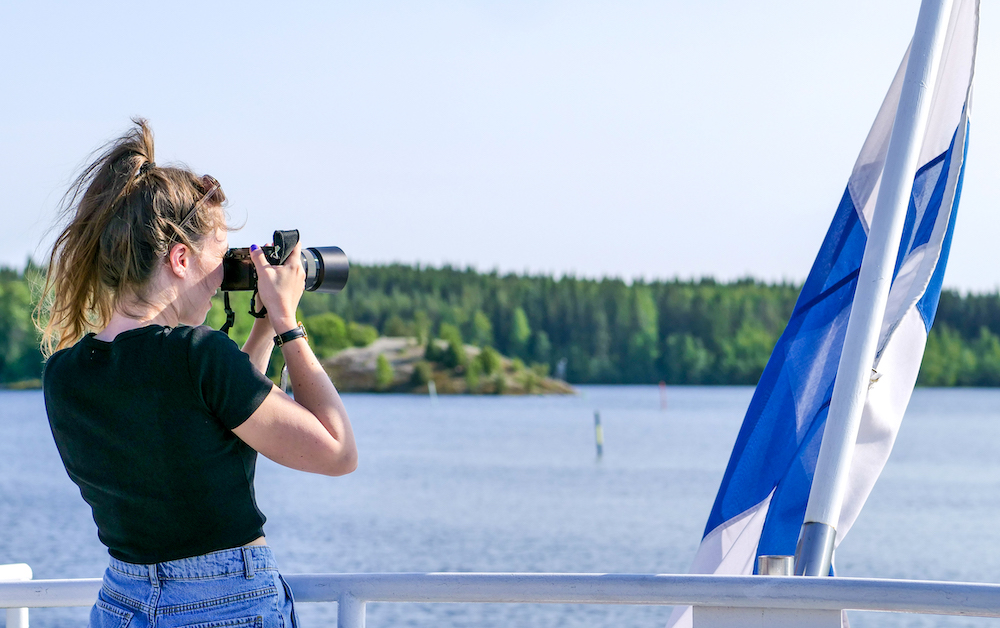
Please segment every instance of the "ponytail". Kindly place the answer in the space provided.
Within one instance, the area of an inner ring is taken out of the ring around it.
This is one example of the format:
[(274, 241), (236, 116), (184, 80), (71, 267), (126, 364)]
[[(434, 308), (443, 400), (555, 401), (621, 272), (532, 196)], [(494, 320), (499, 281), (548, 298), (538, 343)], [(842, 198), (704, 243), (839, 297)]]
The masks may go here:
[(45, 356), (73, 344), (86, 333), (104, 328), (124, 298), (145, 300), (148, 287), (156, 269), (174, 243), (183, 243), (196, 252), (201, 251), (201, 239), (216, 228), (226, 226), (220, 212), (205, 210), (219, 203), (198, 203), (208, 191), (202, 179), (184, 167), (158, 167), (154, 160), (153, 135), (145, 119), (135, 118), (133, 128), (106, 146), (77, 177), (63, 199), (61, 217), (68, 222), (57, 237), (48, 262), (48, 271), (43, 291), (35, 311), (35, 322), (42, 334), (41, 350)]

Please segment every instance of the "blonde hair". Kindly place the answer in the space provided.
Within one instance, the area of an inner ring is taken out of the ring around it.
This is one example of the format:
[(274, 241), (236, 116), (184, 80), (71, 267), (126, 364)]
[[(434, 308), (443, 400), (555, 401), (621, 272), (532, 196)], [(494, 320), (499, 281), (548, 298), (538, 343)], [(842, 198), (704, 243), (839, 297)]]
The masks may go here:
[(75, 180), (64, 197), (60, 217), (68, 222), (55, 241), (48, 263), (48, 273), (35, 313), (35, 322), (42, 334), (41, 349), (45, 356), (73, 344), (88, 332), (103, 329), (124, 298), (146, 301), (146, 292), (157, 268), (174, 244), (181, 242), (199, 254), (203, 238), (217, 228), (226, 228), (219, 200), (201, 201), (209, 190), (203, 179), (184, 167), (157, 167), (154, 161), (153, 135), (145, 119), (133, 118), (134, 127), (105, 146)]

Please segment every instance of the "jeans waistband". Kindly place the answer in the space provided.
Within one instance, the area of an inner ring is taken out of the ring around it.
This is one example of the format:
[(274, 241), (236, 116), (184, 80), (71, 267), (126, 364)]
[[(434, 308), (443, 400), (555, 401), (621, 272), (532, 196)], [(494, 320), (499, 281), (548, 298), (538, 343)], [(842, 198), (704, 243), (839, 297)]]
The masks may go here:
[(110, 556), (109, 569), (131, 576), (150, 579), (155, 583), (160, 579), (194, 579), (240, 574), (253, 578), (254, 572), (261, 570), (277, 570), (277, 565), (270, 547), (262, 545), (221, 550), (187, 558), (146, 565), (129, 563)]

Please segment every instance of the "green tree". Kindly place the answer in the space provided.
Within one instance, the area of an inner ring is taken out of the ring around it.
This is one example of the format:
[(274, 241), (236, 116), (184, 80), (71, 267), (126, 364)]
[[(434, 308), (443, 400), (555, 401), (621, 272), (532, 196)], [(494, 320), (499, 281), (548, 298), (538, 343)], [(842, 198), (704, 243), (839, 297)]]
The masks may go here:
[(427, 341), (430, 336), (430, 321), (426, 311), (420, 310), (413, 313), (413, 318), (414, 334), (419, 342), (421, 344)]
[(447, 323), (442, 323), (439, 332), (441, 339), (448, 343), (441, 360), (442, 364), (447, 368), (465, 367), (467, 360), (463, 340), (460, 331), (457, 326)]
[(528, 343), (531, 337), (531, 328), (525, 311), (521, 306), (514, 309), (511, 329), (511, 333), (508, 345), (510, 355), (518, 357), (526, 357), (528, 347)]
[(477, 360), (472, 360), (469, 363), (465, 371), (464, 377), (468, 392), (473, 393), (478, 392), (480, 383), (481, 369), (481, 363)]
[(30, 289), (26, 281), (16, 277), (0, 281), (0, 382), (10, 382), (40, 378), (43, 360), (39, 348), (40, 338), (35, 330), (31, 316), (33, 306)]
[(331, 312), (327, 312), (308, 317), (302, 322), (308, 333), (308, 340), (317, 356), (322, 359), (329, 357), (352, 344), (348, 334), (347, 326), (341, 317)]
[(723, 381), (728, 383), (750, 385), (756, 384), (766, 364), (775, 341), (771, 334), (754, 322), (746, 321), (738, 330), (733, 338), (723, 340), (720, 368)]
[(387, 319), (383, 329), (383, 335), (390, 337), (406, 337), (413, 336), (413, 325), (409, 325), (401, 318), (399, 314), (393, 314)]
[(361, 347), (368, 346), (378, 338), (378, 332), (376, 328), (370, 325), (354, 322), (350, 322), (347, 329), (349, 340), (353, 346)]
[(480, 370), (487, 376), (493, 375), (501, 370), (501, 358), (498, 352), (491, 347), (484, 347), (476, 358), (480, 366)]
[(494, 374), (493, 378), (492, 378), (494, 386), (494, 392), (499, 395), (505, 394), (509, 386), (505, 373), (501, 370)]
[(701, 339), (693, 336), (689, 333), (675, 333), (667, 337), (664, 346), (663, 358), (664, 366), (662, 372), (664, 376), (663, 380), (670, 384), (678, 384), (682, 385), (701, 384), (709, 381), (710, 373), (714, 360), (714, 356), (705, 346)]
[(920, 371), (918, 375), (918, 384), (930, 386), (946, 386), (969, 385), (977, 366), (976, 356), (972, 349), (965, 343), (959, 333), (947, 325), (938, 325), (933, 328), (928, 336)]
[(656, 369), (656, 361), (659, 356), (658, 315), (649, 287), (643, 284), (633, 285), (630, 296), (630, 315), (628, 339), (625, 353), (627, 357), (623, 365), (622, 377), (627, 381), (638, 381), (653, 383), (661, 379)]
[(474, 314), (472, 320), (472, 326), (473, 330), (472, 337), (472, 343), (479, 347), (492, 346), (494, 342), (493, 332), (493, 328), (489, 319), (482, 310), (477, 309)]
[(532, 350), (531, 352), (533, 361), (539, 363), (550, 364), (552, 347), (548, 334), (543, 330), (539, 329), (534, 333), (532, 341)]
[(376, 361), (375, 380), (376, 389), (382, 391), (386, 390), (393, 385), (394, 377), (394, 371), (389, 361), (384, 354), (379, 354)]
[(973, 350), (976, 355), (976, 361), (977, 367), (974, 384), (980, 386), (1000, 387), (1000, 336), (993, 333), (984, 325), (980, 330), (979, 338), (973, 344)]
[(439, 344), (435, 338), (429, 335), (425, 348), (424, 359), (429, 362), (442, 362), (444, 358), (445, 350), (439, 346)]
[(593, 335), (592, 340), (593, 349), (588, 361), (588, 368), (584, 377), (586, 381), (615, 381), (621, 379), (614, 376), (614, 364), (611, 357), (612, 338), (608, 318), (603, 309), (597, 309), (592, 320)]
[(433, 367), (428, 361), (418, 361), (414, 366), (414, 370), (410, 380), (411, 384), (415, 386), (421, 386), (426, 384), (433, 378)]

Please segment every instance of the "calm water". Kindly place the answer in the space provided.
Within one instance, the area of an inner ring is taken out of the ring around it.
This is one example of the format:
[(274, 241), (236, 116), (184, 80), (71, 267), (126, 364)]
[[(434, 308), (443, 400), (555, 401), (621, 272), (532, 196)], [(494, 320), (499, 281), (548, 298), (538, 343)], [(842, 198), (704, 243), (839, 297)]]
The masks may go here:
[[(285, 572), (471, 571), (685, 573), (693, 556), (752, 390), (748, 388), (669, 388), (667, 411), (661, 411), (656, 387), (584, 387), (579, 396), (562, 398), (428, 398), (411, 396), (345, 395), (361, 451), (360, 470), (344, 478), (322, 478), (288, 470), (261, 459), (258, 468), (257, 498), (268, 519), (266, 533)], [(892, 456), (863, 513), (838, 552), (838, 571), (843, 575), (1000, 582), (1000, 403), (1000, 390), (922, 390), (916, 390)], [(0, 392), (0, 563), (27, 562), (37, 578), (100, 577), (107, 560), (89, 512), (62, 468), (46, 424), (40, 392)], [(373, 628), (396, 626), (664, 626), (669, 607), (370, 604), (367, 624)], [(1000, 620), (853, 613), (853, 626), (1000, 626)], [(85, 625), (87, 609), (33, 609), (32, 624), (37, 627)], [(335, 625), (336, 605), (302, 604), (300, 610), (305, 627)], [(593, 411), (600, 410), (605, 436), (604, 460), (595, 460)]]

